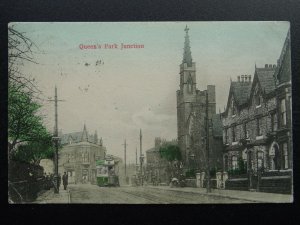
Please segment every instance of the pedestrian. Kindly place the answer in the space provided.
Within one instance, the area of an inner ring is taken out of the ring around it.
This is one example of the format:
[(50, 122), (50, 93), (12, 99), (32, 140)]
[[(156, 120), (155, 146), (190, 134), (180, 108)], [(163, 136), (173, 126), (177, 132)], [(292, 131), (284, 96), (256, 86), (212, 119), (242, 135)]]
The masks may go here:
[(64, 190), (66, 190), (68, 183), (68, 176), (65, 171), (64, 174), (62, 178), (63, 182)]

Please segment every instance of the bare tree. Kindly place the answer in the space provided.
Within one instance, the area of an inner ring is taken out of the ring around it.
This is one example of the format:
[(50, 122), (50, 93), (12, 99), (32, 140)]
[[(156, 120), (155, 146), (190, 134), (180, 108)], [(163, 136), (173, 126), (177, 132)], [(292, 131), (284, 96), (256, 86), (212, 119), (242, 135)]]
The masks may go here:
[(36, 64), (38, 63), (34, 59), (33, 55), (34, 51), (33, 50), (38, 48), (30, 39), (25, 36), (25, 34), (14, 29), (14, 25), (10, 25), (8, 28), (8, 77), (9, 85), (14, 85), (14, 91), (18, 91), (21, 90), (32, 93), (42, 93), (38, 88), (34, 82), (36, 80), (27, 74), (23, 74), (20, 68), (24, 66), (24, 62), (30, 62)]

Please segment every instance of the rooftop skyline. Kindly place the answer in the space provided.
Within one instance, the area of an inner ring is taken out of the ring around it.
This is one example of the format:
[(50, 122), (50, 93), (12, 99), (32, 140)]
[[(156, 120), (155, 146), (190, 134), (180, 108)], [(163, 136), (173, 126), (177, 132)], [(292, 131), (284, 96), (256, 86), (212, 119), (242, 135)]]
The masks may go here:
[[(34, 59), (38, 64), (23, 63), (22, 71), (36, 78), (37, 83), (42, 92), (43, 104), (42, 112), (46, 115), (45, 123), (51, 132), (54, 128), (54, 103), (46, 101), (49, 97), (53, 98), (55, 84), (58, 89), (58, 98), (66, 100), (58, 103), (58, 127), (64, 134), (82, 130), (85, 123), (90, 135), (98, 130), (98, 137), (102, 138), (109, 154), (123, 157), (123, 141), (127, 139), (127, 161), (135, 164), (135, 151), (139, 146), (139, 133), (141, 128), (143, 133), (143, 153), (154, 146), (154, 137), (161, 137), (170, 140), (177, 138), (176, 92), (179, 88), (179, 66), (183, 59), (183, 50), (186, 32), (184, 30), (187, 24), (189, 31), (189, 38), (192, 61), (196, 63), (197, 88), (203, 90), (210, 84), (216, 86), (216, 96), (217, 112), (226, 106), (230, 83), (230, 79), (235, 80), (237, 76), (245, 74), (254, 75), (255, 66), (262, 67), (266, 64), (276, 64), (281, 52), (289, 26), (289, 22), (173, 22), (115, 23), (15, 23), (15, 29), (22, 32), (36, 44), (39, 49), (34, 51)], [(123, 44), (144, 45), (144, 48), (121, 49), (81, 49), (80, 45), (92, 46), (97, 45), (105, 46), (105, 44), (121, 46)]]

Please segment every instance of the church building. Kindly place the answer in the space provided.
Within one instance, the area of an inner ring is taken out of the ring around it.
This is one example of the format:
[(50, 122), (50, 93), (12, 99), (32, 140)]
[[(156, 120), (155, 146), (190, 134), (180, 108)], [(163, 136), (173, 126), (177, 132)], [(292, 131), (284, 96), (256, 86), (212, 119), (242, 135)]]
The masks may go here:
[(221, 134), (222, 130), (220, 116), (216, 114), (216, 100), (215, 85), (207, 85), (207, 90), (202, 91), (197, 89), (196, 72), (196, 64), (192, 59), (189, 36), (189, 29), (187, 26), (185, 29), (186, 34), (185, 38), (183, 58), (180, 68), (180, 88), (177, 92), (177, 116), (178, 144), (181, 151), (182, 159), (184, 168), (187, 169), (196, 168), (205, 171), (208, 154), (205, 136), (206, 138), (205, 119), (207, 109), (209, 128), (209, 155), (211, 168), (222, 168), (222, 141)]

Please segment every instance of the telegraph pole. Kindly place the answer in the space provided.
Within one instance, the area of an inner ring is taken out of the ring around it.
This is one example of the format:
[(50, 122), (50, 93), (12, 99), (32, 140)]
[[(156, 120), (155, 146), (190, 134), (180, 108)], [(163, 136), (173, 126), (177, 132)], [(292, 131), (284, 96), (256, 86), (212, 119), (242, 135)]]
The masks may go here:
[(140, 168), (141, 182), (142, 187), (143, 185), (143, 161), (144, 157), (143, 159), (142, 148), (142, 132), (140, 128)]
[(124, 147), (124, 154), (125, 168), (125, 181), (127, 176), (126, 167), (126, 148), (128, 144), (126, 144), (126, 138), (124, 141), (124, 145), (123, 143)]
[(55, 185), (54, 189), (54, 193), (59, 193), (59, 184), (58, 167), (58, 151), (59, 143), (60, 139), (58, 135), (58, 114), (57, 110), (58, 106), (58, 101), (65, 101), (63, 100), (58, 100), (57, 95), (57, 88), (55, 85), (55, 95), (54, 100), (48, 100), (50, 101), (54, 101), (55, 103), (55, 123), (54, 136), (52, 137), (53, 143), (54, 141), (55, 148), (54, 161), (55, 167), (54, 174), (55, 172), (54, 179), (54, 185)]
[(208, 109), (208, 92), (206, 92), (206, 115), (205, 119), (206, 121), (205, 126), (206, 124), (205, 128), (206, 132), (206, 144), (207, 160), (207, 192), (211, 192), (210, 183), (210, 159), (209, 142), (209, 126)]

